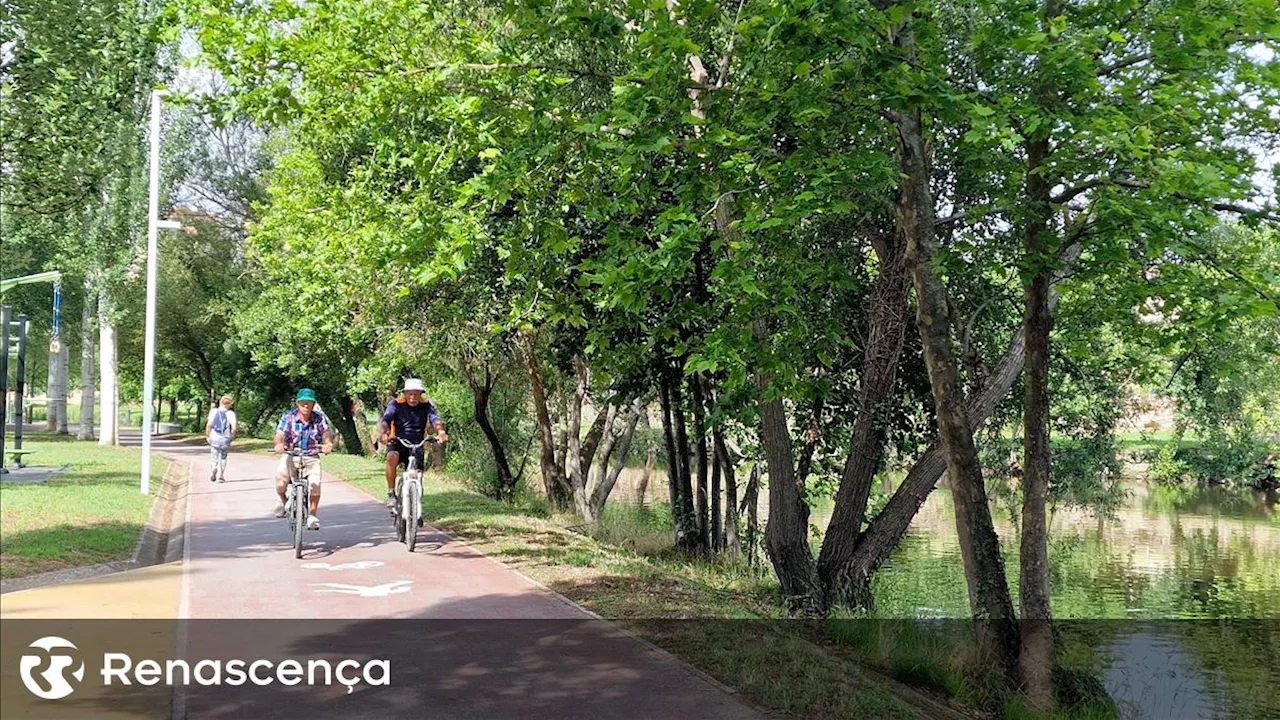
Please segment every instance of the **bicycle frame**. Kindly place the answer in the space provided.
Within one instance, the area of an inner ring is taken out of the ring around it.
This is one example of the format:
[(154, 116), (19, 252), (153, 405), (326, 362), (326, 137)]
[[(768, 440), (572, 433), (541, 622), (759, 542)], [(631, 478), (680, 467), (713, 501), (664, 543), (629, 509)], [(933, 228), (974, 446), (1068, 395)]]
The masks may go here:
[(395, 490), (396, 502), (392, 514), (398, 540), (405, 542), (410, 553), (415, 549), (417, 528), (421, 522), (421, 479), (422, 469), (418, 467), (417, 451), (427, 444), (435, 444), (438, 440), (425, 436), (421, 442), (412, 444), (400, 439), (396, 439), (403, 452), (410, 452), (404, 473), (398, 473)]
[(304, 455), (296, 449), (289, 450), (287, 463), (289, 479), (289, 483), (286, 489), (286, 516), (289, 520), (290, 529), (294, 537), (295, 557), (302, 558), (303, 537), (306, 527), (307, 518), (310, 512), (310, 492), (309, 483), (302, 473), (302, 462)]

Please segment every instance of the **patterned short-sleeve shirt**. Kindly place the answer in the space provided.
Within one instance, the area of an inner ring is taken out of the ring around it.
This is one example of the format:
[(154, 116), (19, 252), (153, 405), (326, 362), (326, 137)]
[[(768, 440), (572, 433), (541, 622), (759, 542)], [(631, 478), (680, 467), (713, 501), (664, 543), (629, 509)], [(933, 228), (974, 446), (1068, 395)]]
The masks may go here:
[(312, 410), (310, 422), (304, 421), (299, 410), (295, 408), (284, 414), (276, 430), (284, 435), (286, 451), (296, 448), (300, 449), (304, 455), (315, 456), (319, 454), (319, 450), (329, 429), (327, 418), (319, 410)]

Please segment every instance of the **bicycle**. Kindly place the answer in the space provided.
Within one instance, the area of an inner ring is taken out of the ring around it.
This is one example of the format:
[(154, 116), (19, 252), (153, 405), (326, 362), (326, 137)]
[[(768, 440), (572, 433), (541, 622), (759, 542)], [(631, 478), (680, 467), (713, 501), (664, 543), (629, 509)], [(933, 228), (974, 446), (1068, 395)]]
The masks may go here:
[(302, 559), (303, 536), (310, 507), (310, 493), (309, 484), (302, 472), (302, 460), (304, 456), (299, 449), (295, 448), (287, 452), (291, 459), (287, 464), (289, 471), (289, 485), (286, 490), (286, 503), (285, 516), (289, 521), (290, 531), (294, 539), (295, 559)]
[(435, 444), (439, 442), (436, 437), (425, 437), (420, 443), (412, 444), (402, 439), (396, 438), (403, 451), (409, 453), (406, 470), (397, 473), (395, 492), (397, 501), (391, 511), (398, 541), (406, 544), (408, 551), (412, 553), (416, 547), (417, 529), (424, 524), (421, 515), (421, 481), (422, 469), (418, 467), (417, 451), (427, 444)]

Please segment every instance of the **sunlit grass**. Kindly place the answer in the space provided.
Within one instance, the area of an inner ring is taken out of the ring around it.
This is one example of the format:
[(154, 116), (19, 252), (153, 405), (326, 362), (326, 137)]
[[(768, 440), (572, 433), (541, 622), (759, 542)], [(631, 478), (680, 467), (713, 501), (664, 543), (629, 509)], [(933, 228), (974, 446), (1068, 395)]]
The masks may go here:
[[(42, 484), (0, 482), (0, 575), (9, 579), (48, 571), (127, 559), (131, 556), (155, 498), (139, 493), (141, 454), (135, 449), (99, 446), (93, 441), (74, 441), (69, 438), (44, 435), (27, 435), (23, 448), (37, 451), (28, 459), (31, 465), (68, 467), (68, 471)], [(167, 464), (162, 462), (152, 466), (152, 494), (160, 487)], [(6, 441), (6, 448), (12, 448), (12, 439)]]

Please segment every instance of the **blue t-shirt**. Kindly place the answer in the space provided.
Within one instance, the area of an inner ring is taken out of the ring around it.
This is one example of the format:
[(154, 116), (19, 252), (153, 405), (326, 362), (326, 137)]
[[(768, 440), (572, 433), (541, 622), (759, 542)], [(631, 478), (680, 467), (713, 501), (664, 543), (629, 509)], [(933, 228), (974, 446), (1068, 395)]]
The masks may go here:
[(395, 436), (408, 442), (415, 444), (423, 440), (427, 428), (441, 421), (432, 403), (424, 398), (416, 407), (397, 401), (392, 401), (388, 406), (381, 419), (395, 429)]

